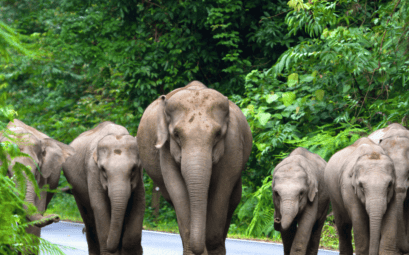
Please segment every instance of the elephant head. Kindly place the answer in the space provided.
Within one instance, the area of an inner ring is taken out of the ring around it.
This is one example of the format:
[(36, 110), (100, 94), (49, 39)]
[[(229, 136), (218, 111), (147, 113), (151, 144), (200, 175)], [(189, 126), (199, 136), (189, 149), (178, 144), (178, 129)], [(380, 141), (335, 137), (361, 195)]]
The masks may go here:
[(108, 134), (98, 141), (98, 143), (93, 153), (93, 160), (96, 164), (100, 182), (103, 190), (107, 193), (110, 201), (111, 209), (111, 219), (107, 243), (107, 247), (108, 251), (113, 252), (117, 251), (122, 231), (124, 218), (125, 214), (131, 194), (141, 180), (141, 163), (139, 157), (137, 142), (136, 138), (130, 135), (116, 135)]
[[(14, 134), (8, 136), (12, 139), (15, 138), (19, 138), (17, 143), (21, 152), (28, 154), (32, 158), (26, 157), (17, 157), (12, 160), (8, 170), (8, 176), (13, 174), (12, 168), (17, 162), (30, 167), (32, 172), (36, 180), (40, 185), (42, 179), (47, 179), (53, 174), (60, 173), (62, 165), (68, 157), (72, 156), (76, 152), (73, 148), (69, 146), (50, 138), (39, 138), (22, 127), (9, 128)], [(36, 206), (40, 211), (46, 209), (43, 201), (41, 208), (39, 208), (40, 202), (35, 193), (33, 184), (29, 181), (27, 181), (26, 197), (26, 201)], [(35, 221), (40, 220), (41, 222), (36, 224), (37, 227), (43, 227), (59, 220), (58, 218), (48, 216), (44, 217), (40, 214), (36, 214), (28, 217), (29, 221)], [(2, 136), (1, 141), (10, 140), (7, 138)], [(40, 198), (44, 201), (45, 198)]]
[(307, 203), (312, 203), (317, 196), (318, 188), (318, 182), (316, 178), (313, 174), (312, 168), (314, 165), (311, 161), (300, 155), (294, 155), (283, 160), (274, 170), (272, 186), (275, 208), (280, 208), (278, 213), (275, 216), (275, 221), (281, 223), (281, 229), (286, 230), (288, 229), (296, 217), (302, 213), (306, 207)]
[(199, 82), (192, 82), (189, 87), (174, 94), (160, 97), (157, 115), (158, 120), (157, 131), (157, 141), (156, 148), (160, 149), (169, 150), (172, 157), (175, 162), (179, 167), (187, 189), (189, 198), (191, 223), (190, 221), (190, 247), (195, 254), (200, 254), (204, 251), (206, 228), (206, 216), (208, 196), (208, 192), (213, 165), (217, 164), (223, 155), (225, 147), (225, 138), (228, 130), (229, 118), (229, 100), (220, 93), (205, 86)]
[(369, 254), (378, 254), (380, 241), (382, 220), (390, 202), (394, 194), (395, 182), (396, 178), (394, 165), (392, 161), (379, 146), (375, 146), (374, 144), (361, 144), (354, 152), (353, 156), (346, 161), (343, 167), (348, 174), (354, 191), (359, 200), (365, 208), (369, 218), (370, 237)]

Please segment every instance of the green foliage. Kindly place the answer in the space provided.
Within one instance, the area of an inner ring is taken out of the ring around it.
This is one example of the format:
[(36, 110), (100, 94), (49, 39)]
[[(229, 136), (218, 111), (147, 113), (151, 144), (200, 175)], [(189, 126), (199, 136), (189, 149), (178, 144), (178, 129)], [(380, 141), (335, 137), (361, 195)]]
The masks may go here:
[[(10, 139), (12, 142), (6, 141), (0, 143), (0, 195), (1, 199), (0, 208), (0, 254), (14, 254), (18, 252), (27, 253), (37, 253), (41, 250), (58, 254), (63, 254), (57, 246), (31, 234), (26, 233), (25, 229), (39, 222), (40, 221), (27, 222), (27, 216), (37, 213), (37, 208), (33, 205), (24, 201), (26, 192), (27, 180), (33, 183), (35, 193), (40, 197), (40, 190), (35, 180), (35, 178), (30, 168), (17, 162), (13, 166), (10, 173), (9, 168), (12, 159), (19, 157), (31, 157), (24, 153), (20, 152), (18, 145), (23, 141), (19, 138), (14, 138), (9, 135), (16, 135), (6, 128), (7, 123), (0, 122), (0, 131), (2, 135)], [(0, 22), (0, 54), (9, 61), (8, 49), (11, 48), (23, 54), (32, 54), (19, 42), (20, 35), (2, 22)], [(0, 102), (0, 114), (2, 118), (11, 121), (17, 114), (10, 105), (6, 105), (6, 95), (2, 94)], [(0, 77), (0, 82), (5, 78)]]
[(285, 34), (285, 25), (281, 15), (271, 18), (270, 14), (279, 14), (288, 9), (285, 1), (272, 2), (268, 1), (243, 2), (235, 0), (229, 1), (185, 1), (180, 3), (171, 1), (148, 2), (76, 1), (60, 1), (57, 6), (53, 1), (33, 0), (18, 0), (18, 4), (4, 3), (0, 17), (9, 20), (13, 25), (39, 37), (39, 43), (49, 54), (37, 61), (18, 57), (10, 65), (3, 64), (0, 72), (12, 86), (5, 91), (13, 95), (14, 105), (24, 120), (62, 142), (69, 143), (80, 133), (105, 120), (110, 120), (127, 127), (134, 135), (144, 109), (160, 95), (187, 84), (191, 80), (199, 80), (225, 94), (244, 93), (244, 76), (254, 68), (265, 67), (279, 56), (294, 39), (289, 37), (284, 40), (275, 36)]
[(10, 27), (0, 20), (0, 57), (4, 58), (7, 61), (11, 60), (10, 59), (10, 55), (9, 53), (7, 48), (9, 48), (10, 48), (16, 51), (25, 55), (32, 55), (32, 53), (28, 50), (26, 45), (24, 45), (21, 41), (21, 39), (27, 39), (27, 37), (21, 36), (23, 35), (17, 33)]
[[(273, 67), (262, 71), (253, 70), (246, 77), (244, 96), (234, 95), (230, 97), (240, 105), (251, 127), (255, 145), (247, 173), (257, 172), (257, 175), (245, 177), (248, 183), (257, 184), (251, 193), (245, 195), (239, 211), (243, 221), (250, 222), (246, 233), (268, 234), (264, 232), (271, 226), (273, 205), (271, 198), (271, 186), (270, 175), (277, 164), (294, 149), (299, 146), (307, 148), (327, 160), (337, 151), (351, 144), (359, 138), (367, 135), (376, 129), (381, 128), (392, 122), (397, 122), (408, 126), (408, 92), (406, 88), (409, 69), (408, 41), (409, 37), (409, 1), (387, 1), (379, 3), (362, 1), (313, 1), (306, 3), (299, 1), (289, 1), (289, 6), (293, 8), (287, 15), (288, 35), (301, 35), (305, 36), (298, 44), (291, 47), (281, 55)], [(331, 246), (335, 246), (331, 239), (324, 241)], [(325, 229), (331, 237), (331, 227)], [(254, 215), (244, 214), (254, 211)], [(267, 196), (271, 199), (260, 199)], [(263, 208), (261, 214), (258, 208)]]
[[(274, 230), (274, 210), (271, 201), (272, 196), (271, 183), (271, 176), (268, 176), (263, 182), (262, 186), (252, 195), (251, 199), (247, 200), (245, 204), (241, 207), (238, 216), (242, 221), (246, 216), (250, 216), (252, 218), (246, 232), (246, 236), (261, 236), (263, 235), (272, 237), (273, 239), (277, 239), (281, 238), (280, 232)], [(253, 215), (249, 215), (249, 208), (250, 210), (255, 203), (255, 207), (251, 214)]]

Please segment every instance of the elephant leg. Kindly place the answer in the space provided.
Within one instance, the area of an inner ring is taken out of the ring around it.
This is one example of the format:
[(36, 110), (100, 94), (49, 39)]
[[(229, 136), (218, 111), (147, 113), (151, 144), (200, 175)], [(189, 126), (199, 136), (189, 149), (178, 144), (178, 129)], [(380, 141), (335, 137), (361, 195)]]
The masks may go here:
[[(161, 170), (163, 177), (167, 182), (165, 183), (166, 189), (161, 190), (165, 198), (166, 190), (175, 209), (176, 213), (179, 230), (183, 245), (183, 255), (189, 255), (193, 254), (190, 247), (190, 205), (189, 198), (185, 182), (177, 166), (176, 166), (170, 153), (165, 150), (160, 150), (161, 164)], [(162, 189), (160, 185), (160, 189)]]
[(340, 213), (340, 209), (338, 209), (335, 203), (332, 203), (333, 210), (334, 214), (335, 222), (338, 232), (339, 238), (339, 243), (340, 255), (353, 255), (352, 237), (351, 233), (352, 229), (352, 224), (348, 218), (347, 213)]
[[(206, 227), (206, 247), (209, 254), (226, 255), (225, 240), (230, 224), (231, 218), (241, 198), (241, 181), (240, 179), (235, 183), (230, 184), (225, 181), (219, 181), (216, 183), (212, 183), (209, 189), (209, 194)], [(228, 180), (222, 177), (221, 180)]]
[(289, 255), (291, 251), (292, 246), (297, 230), (297, 223), (298, 222), (294, 221), (293, 222), (288, 229), (284, 231), (284, 230), (281, 231), (281, 235), (283, 243), (284, 249), (284, 253), (285, 255)]
[[(38, 237), (42, 236), (41, 235), (41, 228), (34, 226), (29, 226), (26, 228), (26, 232), (30, 234), (32, 234)], [(31, 249), (27, 249), (23, 254), (39, 254), (39, 242), (35, 245), (31, 246)]]
[(88, 209), (80, 203), (79, 199), (77, 199), (77, 194), (74, 193), (74, 197), (75, 199), (86, 229), (86, 233), (85, 231), (88, 246), (89, 254), (92, 255), (98, 255), (100, 254), (100, 250), (98, 238), (95, 226), (95, 221), (92, 216), (93, 214), (92, 210), (90, 208)]
[(231, 196), (229, 206), (226, 222), (224, 232), (224, 243), (226, 239), (227, 238), (228, 232), (230, 226), (231, 220), (235, 210), (240, 202), (242, 194), (242, 181), (241, 178), (234, 188)]
[(370, 235), (369, 230), (369, 226), (368, 217), (365, 210), (362, 210), (362, 208), (354, 208), (351, 212), (352, 223), (354, 235), (355, 245), (355, 254), (357, 255), (364, 254), (368, 254), (369, 252), (369, 239)]
[(322, 214), (320, 217), (314, 225), (311, 235), (306, 254), (313, 255), (319, 254), (318, 253), (319, 245), (322, 229), (324, 225), (327, 216), (327, 212), (329, 207), (329, 202), (328, 204), (324, 210), (323, 209)]
[[(404, 220), (406, 228), (406, 235), (408, 235), (409, 233), (409, 199), (408, 194), (407, 196), (404, 203)], [(408, 192), (409, 194), (409, 191)]]
[(123, 232), (122, 244), (121, 255), (129, 255), (127, 254), (142, 255), (143, 251), (141, 244), (142, 230), (143, 224), (143, 220), (145, 208), (145, 195), (143, 183), (141, 182), (137, 187), (135, 191), (131, 195), (126, 214), (124, 221)]

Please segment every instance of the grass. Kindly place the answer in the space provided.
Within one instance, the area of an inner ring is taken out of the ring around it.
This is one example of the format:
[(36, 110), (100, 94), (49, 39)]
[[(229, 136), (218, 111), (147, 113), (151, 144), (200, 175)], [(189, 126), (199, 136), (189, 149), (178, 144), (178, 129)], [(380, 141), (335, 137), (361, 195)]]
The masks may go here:
[[(77, 222), (82, 222), (82, 219), (77, 207), (76, 203), (72, 195), (64, 194), (56, 194), (52, 200), (45, 214), (56, 214), (60, 215), (61, 220)], [(153, 221), (151, 209), (147, 207), (145, 214), (143, 229), (162, 232), (174, 233), (178, 234), (179, 232), (174, 210), (169, 210), (169, 208), (161, 208), (158, 219)], [(329, 216), (323, 228), (320, 243), (320, 248), (335, 250), (338, 250), (338, 237), (335, 226), (333, 216)], [(268, 237), (264, 236), (249, 236), (245, 235), (245, 225), (241, 223), (239, 227), (235, 224), (231, 224), (228, 235), (228, 238), (236, 239), (240, 239), (269, 242), (280, 243), (282, 242), (280, 235)]]

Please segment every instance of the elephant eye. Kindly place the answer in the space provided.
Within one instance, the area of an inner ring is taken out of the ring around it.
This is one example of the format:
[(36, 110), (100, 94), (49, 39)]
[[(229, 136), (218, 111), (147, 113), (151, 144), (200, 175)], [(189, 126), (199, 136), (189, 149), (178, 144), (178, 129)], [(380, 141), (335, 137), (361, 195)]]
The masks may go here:
[(137, 168), (135, 165), (131, 170), (131, 176), (134, 177), (137, 171), (136, 172)]
[(104, 177), (107, 178), (106, 169), (103, 167), (101, 167), (101, 170)]
[(174, 131), (173, 136), (177, 139), (181, 138), (179, 137), (179, 133), (176, 131)]
[(275, 191), (274, 194), (276, 197), (279, 197), (279, 195), (277, 191)]
[(364, 194), (364, 188), (362, 183), (360, 181), (359, 186), (359, 187)]
[(221, 131), (220, 130), (216, 132), (216, 138), (221, 136)]
[(392, 182), (390, 182), (388, 186), (388, 188), (391, 188), (392, 186)]

